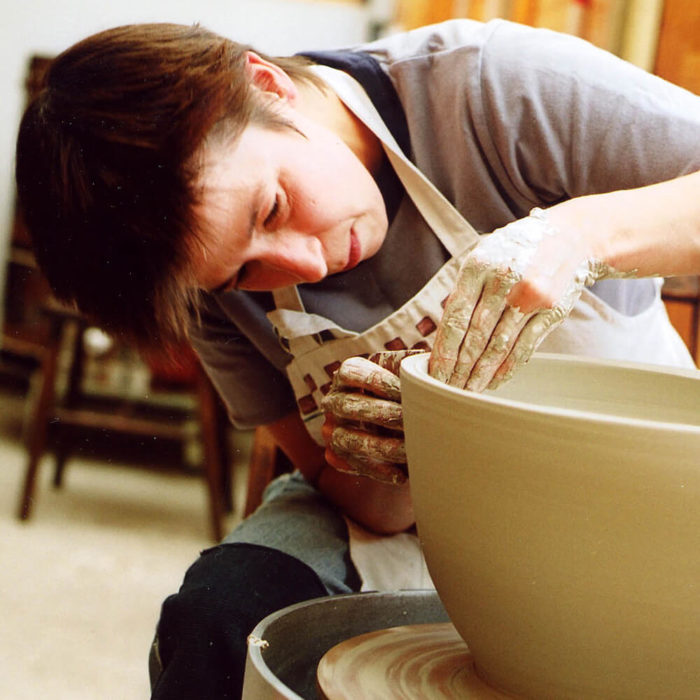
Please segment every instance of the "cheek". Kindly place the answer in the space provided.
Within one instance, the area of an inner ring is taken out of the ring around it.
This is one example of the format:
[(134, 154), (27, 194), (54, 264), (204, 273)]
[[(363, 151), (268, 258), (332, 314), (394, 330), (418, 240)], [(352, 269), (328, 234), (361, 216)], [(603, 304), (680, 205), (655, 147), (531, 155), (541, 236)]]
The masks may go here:
[(220, 263), (220, 257), (213, 255), (211, 251), (205, 255), (201, 254), (197, 255), (193, 268), (194, 276), (197, 286), (201, 289), (210, 289), (217, 286), (225, 277), (223, 267)]
[(332, 227), (342, 221), (358, 217), (369, 218), (374, 222), (374, 227), (383, 229), (382, 238), (386, 231), (386, 215), (383, 198), (371, 174), (347, 146), (330, 140), (313, 141), (313, 148), (304, 152), (304, 158), (297, 159), (298, 175), (294, 180), (299, 186), (291, 193), (299, 213), (309, 228), (313, 226), (315, 230)]
[(211, 288), (217, 286), (230, 276), (231, 271), (237, 264), (236, 246), (234, 241), (224, 234), (208, 235), (200, 242), (196, 242), (192, 252), (193, 268), (198, 285), (202, 288)]
[(355, 200), (367, 200), (371, 184), (375, 183), (369, 172), (354, 154), (349, 147), (341, 143), (323, 143), (319, 142), (316, 146), (313, 162), (319, 165), (313, 171), (312, 177), (318, 192), (322, 192), (332, 201), (349, 202)]

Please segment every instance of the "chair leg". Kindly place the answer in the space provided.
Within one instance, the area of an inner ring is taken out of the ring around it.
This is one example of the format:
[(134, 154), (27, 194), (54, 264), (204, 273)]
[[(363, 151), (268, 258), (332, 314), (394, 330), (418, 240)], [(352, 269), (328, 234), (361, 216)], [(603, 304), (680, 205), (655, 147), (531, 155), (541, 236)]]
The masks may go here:
[(278, 470), (279, 449), (275, 440), (268, 428), (263, 425), (255, 429), (251, 452), (246, 499), (244, 514), (244, 518), (251, 514), (262, 503), (262, 496), (265, 488), (276, 475)]
[(49, 412), (54, 403), (55, 393), (55, 384), (62, 329), (62, 323), (60, 319), (53, 319), (50, 326), (49, 338), (40, 369), (40, 383), (37, 396), (30, 417), (28, 437), (28, 462), (19, 504), (18, 515), (19, 519), (26, 520), (30, 517), (39, 463), (46, 445)]
[(214, 389), (204, 371), (200, 370), (197, 382), (198, 390), (200, 421), (204, 450), (205, 470), (208, 492), (210, 511), (210, 523), (212, 536), (215, 541), (220, 541), (223, 535), (222, 526), (224, 511), (224, 499), (222, 495), (223, 472), (226, 462), (222, 460), (221, 442), (219, 432), (219, 419), (216, 403), (218, 399)]
[(54, 488), (61, 488), (63, 484), (63, 479), (65, 471), (66, 462), (68, 458), (69, 451), (67, 446), (59, 442), (56, 451), (53, 484)]
[[(83, 335), (85, 324), (84, 320), (70, 320), (64, 322), (64, 328), (66, 323), (72, 324), (74, 331), (70, 347), (70, 361), (65, 394), (62, 400), (65, 406), (71, 406), (75, 405), (81, 392), (81, 385), (84, 364)], [(62, 487), (66, 464), (70, 452), (69, 435), (58, 441), (56, 452), (56, 457), (53, 480), (53, 487), (58, 488)]]
[(215, 446), (218, 452), (221, 466), (221, 473), (220, 492), (224, 508), (227, 513), (232, 513), (234, 509), (233, 492), (233, 485), (229, 436), (230, 423), (228, 414), (222, 401), (214, 388), (210, 385), (212, 399), (214, 403), (213, 410), (215, 417), (215, 433), (216, 441)]

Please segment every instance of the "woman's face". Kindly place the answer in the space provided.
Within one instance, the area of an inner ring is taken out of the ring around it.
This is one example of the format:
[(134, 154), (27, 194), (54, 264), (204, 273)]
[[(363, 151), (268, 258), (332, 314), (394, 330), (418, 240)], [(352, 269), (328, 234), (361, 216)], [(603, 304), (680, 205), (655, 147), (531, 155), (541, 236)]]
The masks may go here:
[(199, 287), (212, 291), (221, 291), (235, 288), (256, 291), (270, 290), (294, 284), (317, 282), (328, 276), (351, 268), (375, 254), (383, 243), (387, 229), (387, 216), (382, 196), (370, 172), (342, 139), (331, 130), (288, 105), (280, 113), (296, 127), (279, 130), (250, 125), (234, 143), (205, 146), (203, 154), (200, 201), (195, 213), (203, 231), (203, 250), (195, 256), (195, 275)]

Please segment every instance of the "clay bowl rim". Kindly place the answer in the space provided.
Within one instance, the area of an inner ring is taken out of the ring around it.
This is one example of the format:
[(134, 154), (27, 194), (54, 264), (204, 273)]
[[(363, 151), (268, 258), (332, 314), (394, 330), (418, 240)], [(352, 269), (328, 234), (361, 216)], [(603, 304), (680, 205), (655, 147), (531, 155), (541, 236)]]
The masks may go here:
[[(461, 402), (490, 404), (495, 407), (502, 407), (522, 413), (532, 413), (614, 425), (621, 425), (642, 429), (652, 429), (663, 432), (673, 432), (692, 435), (700, 435), (700, 424), (638, 418), (585, 410), (568, 408), (547, 404), (536, 404), (521, 400), (499, 397), (491, 393), (480, 393), (448, 385), (430, 376), (427, 370), (428, 352), (406, 357), (401, 364), (401, 375), (406, 374), (409, 379), (423, 384), (430, 390), (442, 394), (446, 392)], [(564, 364), (571, 364), (601, 367), (616, 368), (627, 371), (685, 378), (698, 382), (698, 388), (700, 392), (700, 370), (689, 369), (616, 360), (610, 360), (553, 353), (536, 353), (529, 362)]]

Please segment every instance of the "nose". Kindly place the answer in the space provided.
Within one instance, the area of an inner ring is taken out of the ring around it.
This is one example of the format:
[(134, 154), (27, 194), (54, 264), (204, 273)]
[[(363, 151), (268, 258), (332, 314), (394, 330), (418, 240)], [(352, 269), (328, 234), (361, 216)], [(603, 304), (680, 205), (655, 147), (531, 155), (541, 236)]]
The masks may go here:
[(303, 232), (289, 230), (283, 231), (278, 231), (266, 239), (257, 259), (261, 281), (265, 282), (268, 288), (273, 288), (270, 284), (277, 286), (284, 286), (297, 283), (311, 283), (319, 281), (328, 275), (328, 268), (325, 254), (320, 240), (316, 236)]

